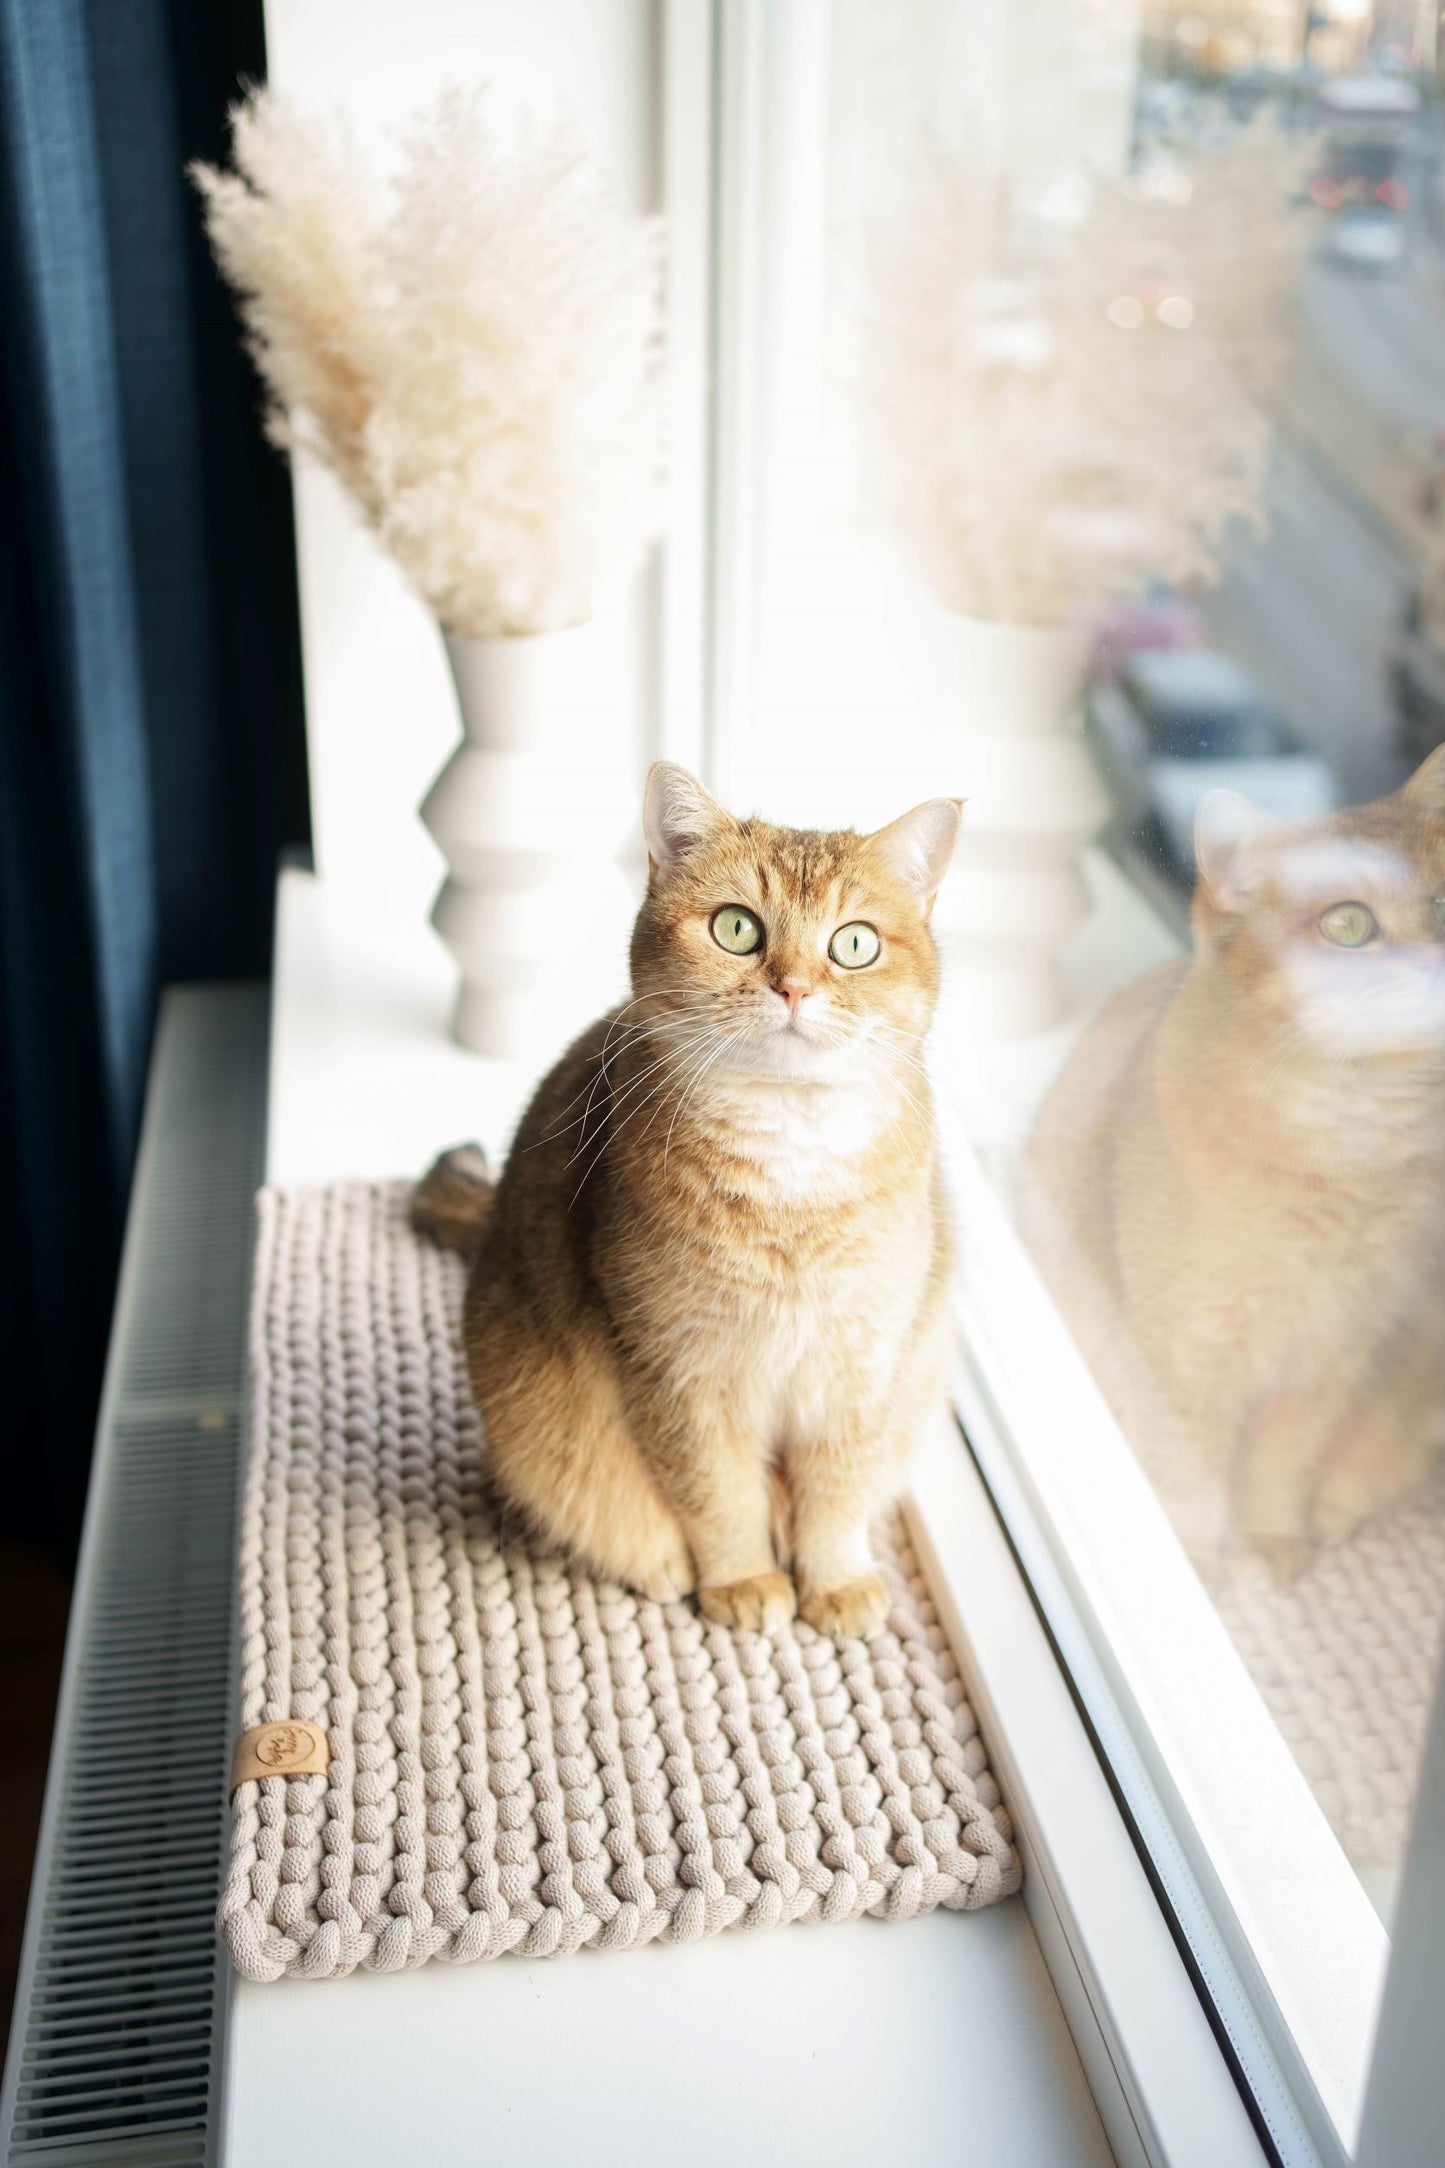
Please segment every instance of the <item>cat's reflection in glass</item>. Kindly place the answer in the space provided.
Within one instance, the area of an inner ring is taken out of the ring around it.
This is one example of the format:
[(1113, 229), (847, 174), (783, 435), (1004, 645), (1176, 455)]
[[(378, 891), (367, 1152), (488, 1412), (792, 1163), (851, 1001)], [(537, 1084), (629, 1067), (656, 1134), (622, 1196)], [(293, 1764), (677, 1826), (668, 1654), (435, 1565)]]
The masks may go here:
[(1439, 1309), (1445, 1214), (1445, 751), (1441, 747), (1394, 796), (1308, 822), (1279, 823), (1226, 791), (1204, 800), (1197, 825), (1192, 954), (1147, 975), (1116, 998), (1076, 1045), (1035, 1125), (1024, 1188), (1024, 1230), (1053, 1290), (1192, 1554), (1204, 1569), (1244, 1545), (1285, 1576), (1298, 1571), (1317, 1545), (1341, 1542), (1419, 1487), (1445, 1437), (1445, 1342)]

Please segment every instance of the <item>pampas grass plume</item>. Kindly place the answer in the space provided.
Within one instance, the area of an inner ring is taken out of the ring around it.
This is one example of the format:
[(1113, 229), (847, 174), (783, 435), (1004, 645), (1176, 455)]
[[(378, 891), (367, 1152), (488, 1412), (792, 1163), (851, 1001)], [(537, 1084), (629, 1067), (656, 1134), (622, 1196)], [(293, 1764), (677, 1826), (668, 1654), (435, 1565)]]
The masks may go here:
[(1220, 576), (1225, 531), (1236, 521), (1261, 530), (1270, 405), (1280, 396), (1290, 357), (1298, 275), (1312, 225), (1299, 208), (1312, 145), (1285, 142), (1267, 122), (1244, 130), (1164, 188), (1098, 183), (1080, 222), (1064, 227), (1011, 207), (997, 182), (940, 153), (924, 164), (906, 227), (880, 238), (863, 321), (866, 456), (872, 501), (916, 568), (950, 608), (978, 617), (1039, 624), (1078, 620), (1151, 577), (1208, 586)]
[(661, 227), (618, 210), (568, 120), (501, 122), (485, 93), (450, 89), (409, 126), (389, 185), (378, 182), (345, 122), (304, 114), (268, 90), (253, 91), (233, 114), (233, 171), (194, 167), (215, 257), (236, 293), (250, 348), (268, 392), (268, 430), (278, 443), (310, 453), (330, 467), (446, 630), (473, 637), (554, 631), (591, 617), (604, 583), (636, 561), (655, 527), (659, 502)]

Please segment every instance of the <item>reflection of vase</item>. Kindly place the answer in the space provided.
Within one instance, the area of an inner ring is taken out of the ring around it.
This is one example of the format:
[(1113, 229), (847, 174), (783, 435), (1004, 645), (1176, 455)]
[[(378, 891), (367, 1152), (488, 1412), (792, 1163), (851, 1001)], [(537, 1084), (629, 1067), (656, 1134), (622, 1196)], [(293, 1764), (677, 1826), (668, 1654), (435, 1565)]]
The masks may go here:
[(1004, 1039), (1044, 1031), (1062, 1019), (1068, 1005), (1060, 968), (1061, 953), (1090, 906), (1079, 858), (1082, 846), (1106, 820), (1111, 806), (1083, 739), (1081, 693), (1088, 648), (1087, 634), (1071, 627), (1021, 625), (953, 617), (937, 628), (934, 665), (947, 673), (949, 703), (965, 733), (951, 742), (966, 810), (952, 878), (941, 894), (938, 927), (954, 980), (980, 1033)]
[(433, 904), (432, 923), (462, 968), (452, 1032), (459, 1042), (477, 1053), (504, 1057), (526, 1052), (552, 1038), (557, 984), (590, 943), (610, 943), (628, 901), (614, 855), (625, 833), (630, 809), (621, 749), (597, 742), (581, 629), (569, 632), (494, 638), (445, 637), (461, 710), (463, 738), (423, 799), (420, 816), (447, 858), (448, 873)]

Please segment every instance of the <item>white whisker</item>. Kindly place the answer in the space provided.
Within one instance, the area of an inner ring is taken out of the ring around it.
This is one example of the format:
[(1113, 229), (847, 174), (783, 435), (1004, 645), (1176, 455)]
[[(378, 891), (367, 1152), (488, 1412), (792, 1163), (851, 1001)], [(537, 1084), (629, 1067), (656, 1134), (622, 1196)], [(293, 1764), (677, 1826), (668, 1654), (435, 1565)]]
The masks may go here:
[(690, 1094), (719, 1058), (735, 1044), (743, 1034), (736, 1031), (722, 1042), (694, 1076), (675, 1109), (664, 1144), (663, 1167), (665, 1175), (672, 1135), (679, 1117)]
[[(635, 1076), (630, 1078), (622, 1090), (611, 1095), (599, 1127), (604, 1126), (650, 1077), (714, 1038), (713, 1026), (695, 1026), (687, 1037), (669, 1049)], [(592, 1139), (587, 1136), (585, 1130), (573, 1155), (574, 1159)]]
[[(664, 1078), (634, 1106), (621, 1123), (609, 1119), (620, 1102), (614, 1102), (609, 1108), (609, 1118), (603, 1124), (602, 1141), (585, 1169), (571, 1202), (575, 1203), (583, 1188), (608, 1148), (639, 1114), (656, 1100), (661, 1100), (668, 1087), (668, 1080)], [(653, 1074), (657, 1069), (670, 1067), (680, 1054), (687, 1055), (700, 1045), (704, 1046), (716, 1036), (716, 1027), (710, 1025), (698, 1027), (698, 1034), (683, 1049), (673, 1049), (640, 1078), (631, 1083), (622, 1098), (629, 1096), (647, 1076)], [(696, 1072), (695, 1064), (687, 1073), (690, 1079)], [(679, 1078), (679, 1087), (685, 1081)]]

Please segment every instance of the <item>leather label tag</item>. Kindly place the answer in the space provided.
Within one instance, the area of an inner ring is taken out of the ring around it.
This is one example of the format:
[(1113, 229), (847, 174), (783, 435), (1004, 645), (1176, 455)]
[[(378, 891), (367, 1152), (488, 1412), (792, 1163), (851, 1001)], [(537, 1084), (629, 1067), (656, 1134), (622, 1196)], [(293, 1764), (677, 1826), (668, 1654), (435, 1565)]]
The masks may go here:
[(330, 1754), (325, 1732), (320, 1725), (302, 1718), (258, 1725), (242, 1734), (235, 1743), (231, 1773), (231, 1794), (243, 1783), (267, 1777), (325, 1774), (329, 1768)]

